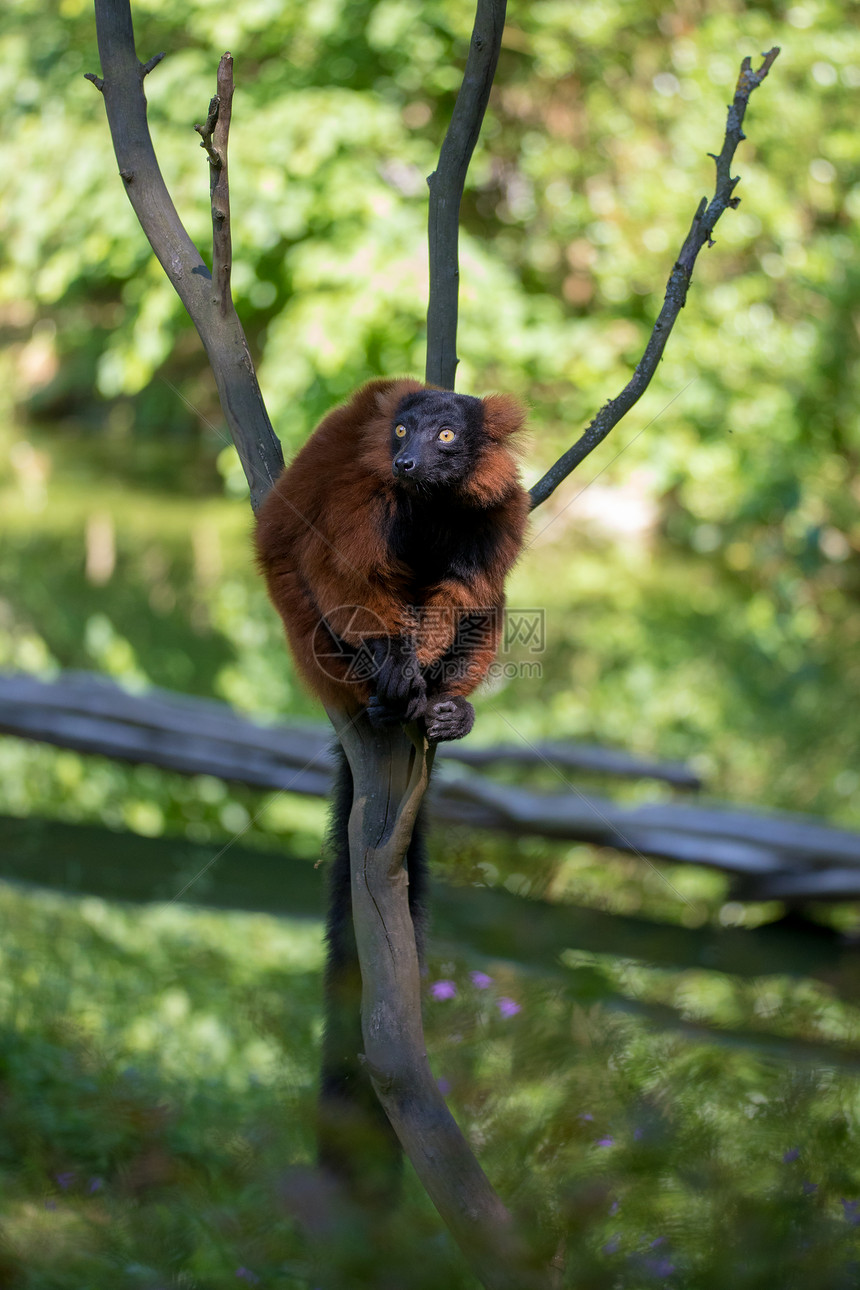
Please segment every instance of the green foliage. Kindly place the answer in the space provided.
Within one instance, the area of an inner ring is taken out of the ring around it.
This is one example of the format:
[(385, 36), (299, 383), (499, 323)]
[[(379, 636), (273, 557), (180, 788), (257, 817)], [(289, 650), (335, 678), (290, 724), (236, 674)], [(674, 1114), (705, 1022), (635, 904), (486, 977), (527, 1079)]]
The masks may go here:
[[(0, 892), (0, 1063), (4, 1128), (0, 1150), (3, 1285), (27, 1287), (229, 1286), (243, 1280), (280, 1290), (361, 1285), (417, 1290), (472, 1286), (413, 1178), (407, 1178), (405, 1207), (376, 1247), (312, 1185), (312, 1107), (319, 1025), (318, 996), (322, 948), (315, 923), (198, 911), (173, 903), (135, 911), (94, 898), (35, 897), (6, 888)], [(564, 1240), (570, 1286), (682, 1285), (693, 1290), (768, 1286), (852, 1286), (858, 1251), (857, 1076), (756, 1054), (754, 1032), (770, 1017), (786, 1035), (858, 1040), (860, 1016), (821, 987), (772, 979), (741, 986), (713, 972), (660, 973), (580, 954), (552, 981), (530, 979), (509, 966), (431, 957), (425, 1020), (436, 1075), (492, 1178), (520, 1213), (538, 1216)], [(737, 1026), (756, 1014), (746, 1046), (728, 1049), (652, 1026), (616, 1010), (621, 998), (670, 1001), (694, 1025)]]
[[(613, 5), (569, 7), (550, 3), (513, 8), (490, 113), (472, 170), (464, 209), (462, 383), (470, 388), (499, 384), (527, 392), (542, 430), (538, 465), (613, 391), (643, 343), (672, 260), (712, 169), (703, 154), (720, 142), (725, 107), (741, 56), (776, 41), (785, 47), (772, 77), (752, 101), (749, 143), (739, 152), (742, 208), (720, 225), (718, 247), (702, 260), (690, 304), (648, 405), (652, 416), (694, 376), (695, 386), (660, 420), (663, 452), (655, 463), (652, 435), (633, 457), (645, 451), (660, 493), (676, 489), (682, 515), (719, 525), (724, 538), (782, 524), (789, 512), (844, 533), (851, 517), (835, 502), (846, 476), (815, 480), (822, 453), (856, 451), (851, 252), (858, 193), (852, 185), (859, 152), (850, 108), (860, 62), (860, 39), (839, 7), (719, 4), (700, 15), (619, 0)], [(422, 368), (425, 187), (452, 101), (469, 15), (454, 3), (255, 5), (228, 14), (198, 0), (177, 14), (161, 0), (138, 13), (138, 47), (165, 47), (170, 55), (147, 82), (152, 128), (169, 185), (195, 237), (207, 247), (206, 166), (190, 129), (208, 100), (217, 52), (227, 43), (236, 59), (238, 89), (232, 142), (237, 303), (261, 360), (261, 376), (276, 423), (294, 445), (325, 408), (367, 374)], [(67, 2), (35, 41), (24, 34), (43, 9), (21, 0), (0, 18), (0, 41), (15, 106), (2, 143), (4, 167), (18, 178), (1, 217), (5, 257), (0, 289), (22, 341), (37, 319), (55, 323), (61, 374), (25, 392), (43, 409), (62, 397), (90, 418), (92, 380), (105, 399), (136, 394), (136, 418), (159, 420), (157, 375), (179, 376), (177, 346), (200, 374), (183, 312), (147, 248), (112, 170), (101, 102), (79, 73), (98, 64), (89, 8)], [(185, 434), (200, 426), (175, 398), (167, 416)], [(75, 164), (32, 166), (47, 151)]]

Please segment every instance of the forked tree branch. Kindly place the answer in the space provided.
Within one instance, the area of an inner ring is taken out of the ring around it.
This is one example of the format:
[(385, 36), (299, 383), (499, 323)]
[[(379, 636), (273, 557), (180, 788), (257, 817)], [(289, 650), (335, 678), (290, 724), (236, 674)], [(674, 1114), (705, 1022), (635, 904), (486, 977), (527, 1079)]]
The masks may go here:
[(620, 394), (602, 407), (581, 437), (530, 490), (533, 509), (545, 501), (562, 481), (598, 446), (645, 392), (656, 370), (672, 328), (684, 304), (698, 253), (705, 244), (712, 245), (712, 235), (716, 223), (727, 208), (736, 208), (740, 199), (733, 194), (740, 177), (731, 177), (731, 165), (737, 146), (744, 138), (742, 124), (750, 94), (763, 81), (780, 51), (775, 46), (765, 55), (758, 71), (753, 71), (750, 58), (744, 58), (732, 103), (729, 107), (724, 142), (720, 155), (710, 154), (716, 162), (716, 183), (714, 195), (710, 202), (703, 198), (695, 214), (692, 225), (668, 281), (663, 305), (643, 354), (631, 379)]
[(244, 333), (232, 303), (229, 287), (230, 255), (229, 206), (227, 187), (226, 149), (232, 91), (232, 58), (225, 54), (218, 73), (219, 111), (212, 142), (222, 156), (222, 167), (213, 171), (211, 189), (213, 213), (215, 281), (180, 220), (160, 172), (148, 128), (143, 79), (164, 55), (157, 55), (144, 64), (137, 59), (129, 0), (95, 0), (96, 25), (103, 77), (88, 76), (104, 96), (109, 125), (121, 177), (143, 231), (199, 333), (214, 373), (222, 407), (248, 480), (252, 505), (256, 511), (283, 467), (283, 454), (265, 409)]
[(459, 277), (458, 240), (460, 207), (467, 171), (480, 131), (498, 61), (505, 20), (506, 0), (478, 0), (476, 17), (463, 80), (441, 150), (437, 169), (428, 177), (429, 195), (428, 239), (430, 280), (427, 319), (426, 382), (443, 388), (454, 389), (458, 361), (456, 347)]

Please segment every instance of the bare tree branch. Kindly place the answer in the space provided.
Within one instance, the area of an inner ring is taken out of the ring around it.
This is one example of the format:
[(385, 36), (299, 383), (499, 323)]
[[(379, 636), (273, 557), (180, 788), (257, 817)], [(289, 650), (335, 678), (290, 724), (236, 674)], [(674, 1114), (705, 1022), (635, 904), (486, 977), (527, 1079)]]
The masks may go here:
[(547, 1283), (528, 1256), (511, 1217), (490, 1184), (452, 1116), (430, 1070), (423, 1033), (419, 965), (407, 893), (408, 879), (403, 860), (427, 785), (434, 752), (417, 728), (374, 730), (365, 714), (352, 719), (334, 709), (328, 713), (349, 761), (355, 788), (349, 827), (354, 925), (362, 975), (362, 1025), (367, 1069), (383, 1107), (428, 1194), (486, 1290), (527, 1290)]
[(426, 382), (453, 390), (458, 362), (456, 351), (459, 276), (458, 243), (460, 205), (467, 171), (480, 130), (497, 66), (505, 20), (506, 0), (478, 0), (476, 17), (463, 80), (441, 150), (437, 169), (427, 178), (430, 191), (428, 233), (430, 282), (427, 318)]
[(182, 224), (161, 175), (149, 133), (143, 79), (163, 55), (141, 64), (136, 55), (129, 0), (95, 0), (97, 31), (103, 78), (87, 75), (102, 92), (121, 177), (140, 224), (169, 279), (182, 300), (202, 340), (213, 369), (222, 407), (249, 483), (252, 505), (256, 510), (283, 467), (283, 455), (265, 408), (244, 334), (229, 293), (230, 246), (226, 164), (226, 150), (232, 80), (230, 55), (221, 60), (218, 85), (219, 111), (213, 144), (223, 155), (223, 166), (213, 173), (212, 200), (215, 229), (215, 281)]
[(672, 328), (684, 304), (698, 253), (705, 244), (712, 245), (712, 234), (717, 221), (727, 208), (736, 208), (740, 199), (732, 195), (740, 177), (731, 177), (730, 169), (736, 148), (744, 138), (742, 124), (750, 94), (766, 77), (780, 50), (774, 46), (764, 57), (760, 68), (754, 72), (749, 58), (744, 59), (732, 103), (729, 107), (724, 142), (720, 155), (710, 154), (716, 162), (716, 183), (714, 195), (710, 202), (703, 198), (694, 216), (692, 225), (669, 278), (662, 307), (642, 357), (631, 379), (619, 395), (603, 406), (580, 438), (530, 490), (533, 509), (545, 501), (562, 481), (598, 446), (645, 392), (656, 370)]

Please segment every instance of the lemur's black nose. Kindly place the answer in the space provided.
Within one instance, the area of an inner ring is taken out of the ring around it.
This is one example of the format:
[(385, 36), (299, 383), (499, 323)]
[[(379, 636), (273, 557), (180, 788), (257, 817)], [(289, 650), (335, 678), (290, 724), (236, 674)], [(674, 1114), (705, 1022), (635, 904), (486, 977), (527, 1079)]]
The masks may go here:
[(405, 474), (414, 470), (416, 464), (414, 459), (401, 456), (395, 459), (394, 464), (394, 469), (396, 474)]

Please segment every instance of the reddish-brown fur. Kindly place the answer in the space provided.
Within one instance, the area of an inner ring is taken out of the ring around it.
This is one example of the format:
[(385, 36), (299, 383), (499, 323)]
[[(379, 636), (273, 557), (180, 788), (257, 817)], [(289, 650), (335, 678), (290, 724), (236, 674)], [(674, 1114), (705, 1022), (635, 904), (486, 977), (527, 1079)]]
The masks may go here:
[(392, 472), (391, 431), (393, 414), (406, 395), (426, 388), (414, 379), (384, 379), (370, 382), (325, 417), (274, 486), (258, 515), (256, 537), (258, 557), (273, 604), (281, 615), (300, 675), (325, 705), (353, 711), (369, 702), (373, 684), (349, 678), (347, 665), (326, 657), (324, 670), (318, 660), (321, 614), (335, 633), (352, 646), (380, 634), (380, 623), (387, 635), (412, 638), (422, 668), (441, 658), (452, 643), (459, 614), (470, 609), (498, 609), (496, 629), (470, 655), (459, 676), (443, 683), (441, 693), (467, 696), (485, 676), (496, 651), (506, 577), (521, 547), (530, 501), (519, 481), (509, 438), (523, 428), (524, 410), (510, 397), (496, 394), (483, 400), (484, 438), (477, 462), (456, 496), (485, 516), (491, 512), (497, 541), (494, 563), (463, 582), (452, 578), (423, 589), (419, 597), (407, 595), (409, 573), (392, 554), (385, 535), (397, 504), (398, 483)]

